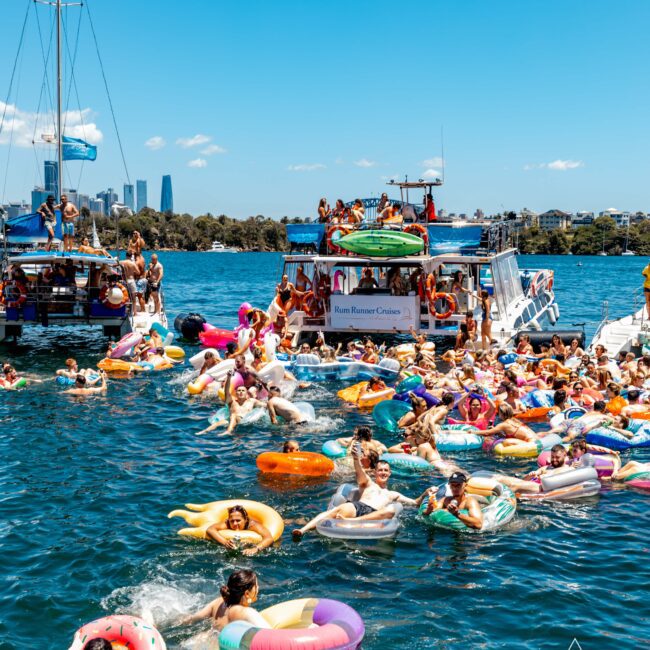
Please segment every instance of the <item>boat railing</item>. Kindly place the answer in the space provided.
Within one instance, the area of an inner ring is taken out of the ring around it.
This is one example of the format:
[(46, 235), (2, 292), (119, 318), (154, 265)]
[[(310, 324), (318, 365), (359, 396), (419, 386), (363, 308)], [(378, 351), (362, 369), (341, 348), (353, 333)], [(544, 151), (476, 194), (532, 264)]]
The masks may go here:
[(116, 307), (100, 300), (101, 288), (75, 285), (55, 285), (43, 283), (30, 282), (22, 293), (17, 291), (15, 302), (6, 300), (1, 309), (4, 313), (6, 320), (38, 321), (46, 323), (51, 319), (78, 319), (90, 322), (94, 319), (126, 318), (130, 314), (131, 306), (131, 299)]

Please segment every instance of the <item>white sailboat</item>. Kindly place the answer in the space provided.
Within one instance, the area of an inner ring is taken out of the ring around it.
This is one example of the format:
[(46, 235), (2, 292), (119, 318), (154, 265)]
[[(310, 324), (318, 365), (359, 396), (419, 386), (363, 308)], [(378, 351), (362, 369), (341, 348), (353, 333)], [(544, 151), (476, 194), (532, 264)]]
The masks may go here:
[(628, 222), (625, 243), (625, 250), (620, 254), (623, 256), (634, 256), (637, 254), (633, 251), (629, 250), (628, 246), (629, 244), (629, 220)]

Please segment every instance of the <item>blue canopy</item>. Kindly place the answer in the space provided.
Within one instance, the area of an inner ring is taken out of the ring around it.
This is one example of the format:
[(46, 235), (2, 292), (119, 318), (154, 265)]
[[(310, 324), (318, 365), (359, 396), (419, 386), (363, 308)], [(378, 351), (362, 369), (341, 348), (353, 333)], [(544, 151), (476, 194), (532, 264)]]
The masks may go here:
[(325, 234), (325, 224), (286, 224), (286, 232), (288, 241), (293, 244), (312, 245), (318, 250)]
[[(11, 218), (6, 221), (7, 235), (7, 241), (10, 243), (23, 243), (33, 241), (37, 243), (47, 240), (48, 234), (44, 226), (42, 218), (39, 213), (32, 213)], [(54, 232), (56, 238), (61, 239), (62, 235), (61, 228), (61, 220), (60, 211), (56, 210), (57, 219)]]
[(427, 228), (429, 239), (429, 253), (434, 256), (439, 254), (461, 252), (467, 249), (475, 249), (479, 247), (483, 230), (481, 225), (473, 225), (469, 226), (464, 224), (460, 227), (459, 226), (438, 224)]

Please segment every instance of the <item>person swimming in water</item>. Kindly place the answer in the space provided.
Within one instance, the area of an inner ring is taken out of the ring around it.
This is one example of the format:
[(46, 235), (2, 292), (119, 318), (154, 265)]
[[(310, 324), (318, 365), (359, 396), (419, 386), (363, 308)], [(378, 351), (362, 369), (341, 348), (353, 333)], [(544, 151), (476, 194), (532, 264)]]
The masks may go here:
[(465, 474), (459, 471), (455, 471), (448, 479), (448, 484), (451, 494), (438, 501), (431, 496), (424, 512), (425, 516), (437, 510), (445, 510), (454, 516), (469, 528), (480, 529), (483, 525), (483, 513), (477, 500), (466, 492), (468, 480)]
[(197, 433), (197, 435), (203, 435), (220, 427), (226, 426), (226, 433), (228, 434), (233, 432), (245, 416), (251, 413), (254, 408), (266, 408), (266, 404), (258, 399), (251, 397), (245, 386), (239, 386), (235, 391), (234, 397), (231, 391), (231, 382), (234, 371), (230, 370), (228, 372), (224, 388), (226, 406), (228, 407), (229, 415), (227, 420), (222, 419), (213, 423), (208, 427)]
[(303, 424), (308, 421), (304, 413), (299, 410), (292, 402), (282, 396), (280, 387), (273, 385), (268, 387), (269, 397), (266, 404), (272, 424), (278, 424), (278, 417), (283, 418), (288, 424)]
[(225, 522), (214, 524), (207, 528), (206, 532), (206, 536), (210, 539), (218, 543), (231, 550), (238, 548), (237, 542), (229, 537), (226, 537), (221, 534), (222, 531), (251, 531), (257, 533), (263, 540), (252, 547), (243, 550), (243, 555), (252, 556), (272, 545), (273, 541), (271, 534), (265, 526), (250, 517), (246, 509), (240, 505), (234, 505), (228, 509), (228, 515)]
[(213, 627), (219, 631), (231, 623), (238, 621), (243, 621), (249, 623), (255, 627), (267, 629), (271, 628), (271, 624), (256, 610), (251, 605), (257, 601), (259, 590), (258, 580), (254, 571), (243, 569), (234, 572), (230, 575), (227, 584), (220, 588), (221, 595), (196, 613), (186, 617), (179, 622), (183, 625), (188, 625), (206, 619), (210, 619)]
[[(71, 395), (82, 396), (86, 396), (103, 393), (107, 391), (106, 374), (104, 371), (100, 371), (96, 379), (88, 379), (85, 375), (79, 374), (75, 377), (75, 386), (63, 392)], [(99, 382), (99, 386), (95, 385)]]

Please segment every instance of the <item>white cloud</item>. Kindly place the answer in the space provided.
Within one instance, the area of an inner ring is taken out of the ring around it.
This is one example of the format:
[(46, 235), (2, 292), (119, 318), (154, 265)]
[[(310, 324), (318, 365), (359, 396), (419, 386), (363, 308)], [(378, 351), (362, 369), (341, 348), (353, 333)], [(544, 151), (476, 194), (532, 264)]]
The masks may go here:
[(579, 168), (584, 166), (584, 163), (582, 161), (562, 160), (558, 159), (545, 165), (546, 168), (553, 170), (564, 171)]
[(211, 141), (212, 138), (209, 136), (201, 134), (197, 134), (193, 136), (188, 138), (178, 138), (175, 143), (183, 148), (190, 148), (206, 144)]
[(187, 164), (188, 167), (195, 168), (203, 168), (207, 166), (207, 162), (205, 159), (199, 158), (195, 158), (197, 159), (190, 160)]
[(307, 172), (314, 171), (327, 168), (324, 164), (318, 163), (308, 164), (289, 165), (287, 169), (290, 171), (301, 172)]
[[(43, 113), (39, 114), (22, 110), (11, 104), (6, 104), (0, 100), (0, 116), (5, 112), (5, 118), (2, 131), (0, 135), (0, 144), (8, 144), (11, 140), (14, 145), (20, 147), (31, 147), (33, 139), (38, 143), (42, 143), (42, 134), (55, 134), (55, 116), (50, 113)], [(80, 111), (68, 111), (63, 114), (64, 134), (71, 137), (80, 138), (92, 144), (99, 144), (103, 139), (103, 135), (96, 123), (88, 121), (95, 115), (89, 107)]]
[(425, 179), (434, 179), (442, 177), (441, 176), (441, 174), (438, 170), (431, 168), (425, 170), (422, 174), (422, 178)]
[(145, 146), (151, 150), (158, 150), (162, 148), (167, 144), (163, 137), (159, 136), (154, 136), (145, 141)]
[(445, 163), (441, 157), (434, 157), (429, 159), (422, 161), (422, 166), (426, 168), (430, 168), (443, 167)]
[(216, 144), (211, 144), (206, 147), (199, 152), (204, 155), (223, 154), (227, 152), (226, 149)]
[(557, 171), (564, 171), (584, 167), (584, 161), (564, 160), (559, 159), (548, 163), (530, 164), (524, 165), (523, 169), (527, 171), (537, 169), (547, 169)]
[(355, 161), (354, 164), (355, 166), (363, 168), (370, 168), (376, 166), (378, 163), (374, 161), (369, 160), (365, 158)]

